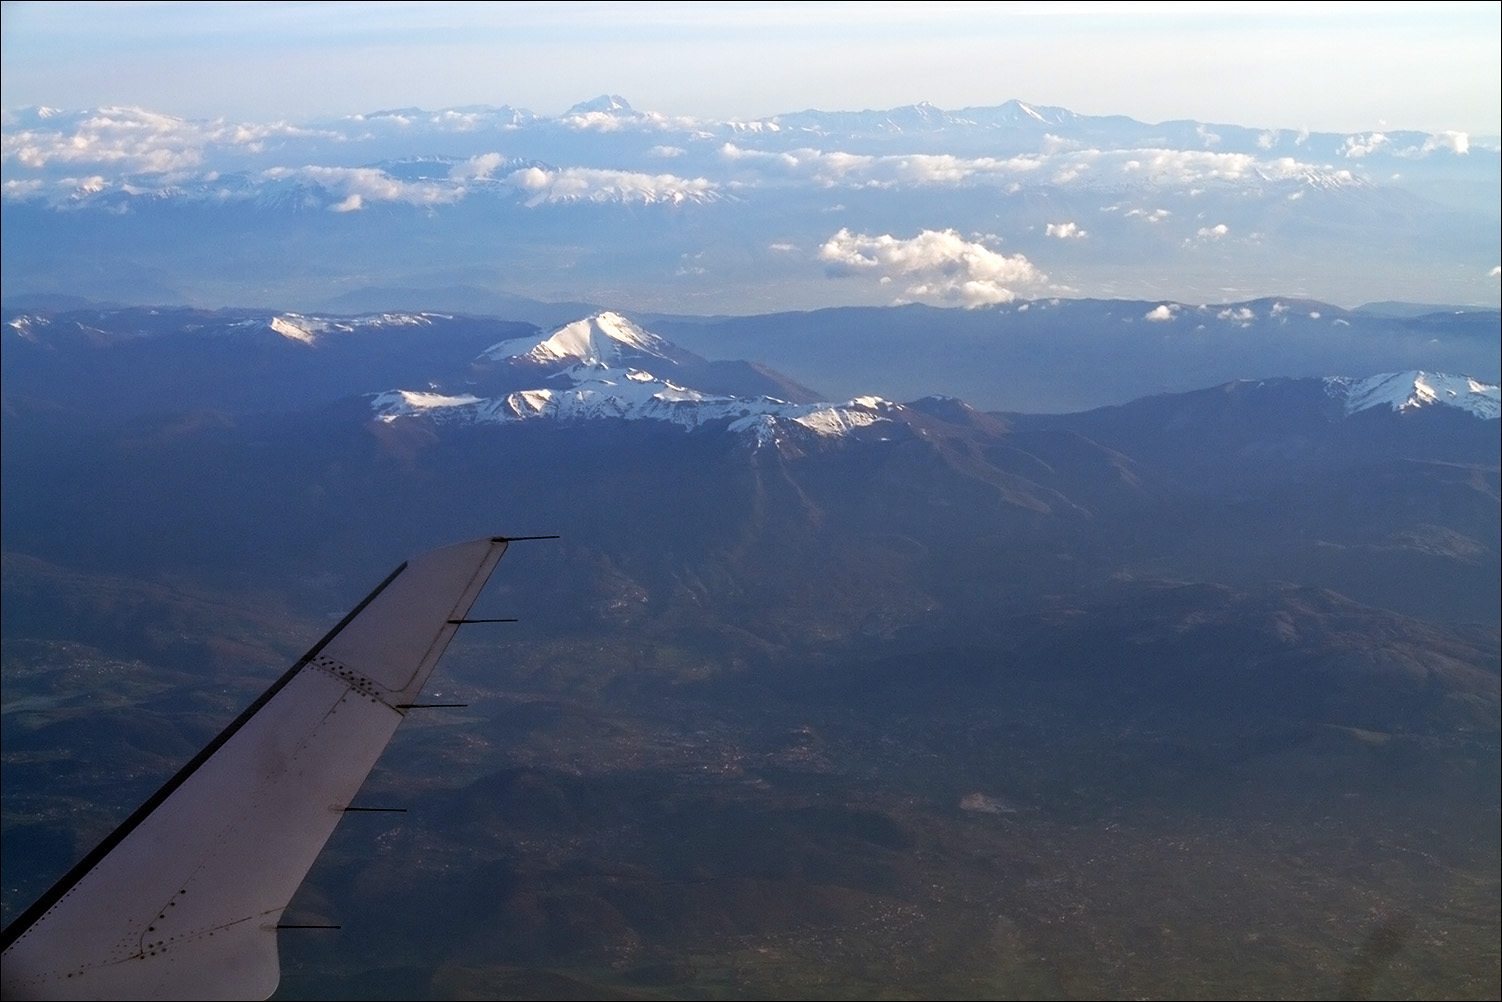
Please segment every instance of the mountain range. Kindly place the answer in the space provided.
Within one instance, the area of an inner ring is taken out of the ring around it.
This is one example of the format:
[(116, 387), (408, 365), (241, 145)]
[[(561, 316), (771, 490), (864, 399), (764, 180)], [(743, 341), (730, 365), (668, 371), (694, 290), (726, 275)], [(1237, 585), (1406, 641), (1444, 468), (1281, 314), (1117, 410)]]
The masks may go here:
[[(1377, 313), (1288, 298), (1204, 307), (1166, 301), (1031, 301), (957, 311), (914, 306), (731, 319), (589, 311), (556, 325), (445, 313), (12, 306), (0, 331), (3, 389), (5, 914), (11, 917), (406, 555), (473, 534), (562, 535), (513, 545), (476, 613), (520, 623), (466, 628), (434, 678), (439, 701), (468, 705), (409, 721), (364, 795), (411, 812), (347, 821), (295, 903), (291, 921), (345, 926), (337, 941), (284, 936), (284, 992), (291, 995), (787, 996), (819, 984), (920, 995), (1359, 994), (1486, 996), (1495, 986), (1502, 536), (1495, 312)], [(1463, 362), (1270, 375), (1290, 356), (1315, 369), (1331, 341), (1352, 358), (1453, 359)], [(1034, 383), (1032, 413), (953, 389)], [(1187, 362), (1141, 394), (1123, 390), (1176, 349)], [(1190, 383), (1200, 364), (1267, 376)]]
[[(897, 308), (849, 308), (731, 318), (636, 315), (637, 321), (671, 341), (674, 366), (656, 374), (706, 394), (776, 398), (797, 404), (874, 395), (897, 401), (932, 395), (955, 395), (984, 410), (1061, 413), (1129, 402), (1143, 396), (1265, 376), (1308, 377), (1418, 370), (1464, 373), (1491, 384), (1502, 380), (1497, 311), (1452, 309), (1406, 316), (1379, 309), (1350, 311), (1308, 300), (1268, 299), (1204, 306), (1159, 302), (1049, 299), (959, 310), (913, 305)], [(251, 310), (207, 311), (160, 308), (124, 310), (72, 304), (43, 309), (7, 308), (3, 387), (113, 416), (155, 409), (287, 410), (350, 394), (396, 389), (478, 395), (535, 388), (526, 378), (505, 382), (515, 366), (477, 357), (500, 342), (535, 336), (599, 309), (585, 306), (561, 321), (547, 319), (563, 308), (538, 303), (519, 320), (433, 311), (402, 311), (354, 315)], [(244, 378), (226, 380), (227, 368)]]
[[(706, 360), (616, 313), (602, 312), (549, 331), (486, 319), (400, 313), (348, 318), (123, 310), (12, 316), (5, 337), (7, 545), (38, 556), (100, 546), (94, 532), (59, 539), (56, 525), (113, 526), (106, 549), (159, 568), (217, 552), (240, 564), (246, 552), (287, 553), (287, 539), (318, 535), (318, 547), (293, 561), (332, 560), (328, 547), (386, 562), (401, 549), (370, 550), (369, 538), (418, 547), (492, 524), (497, 505), (524, 511), (529, 496), (576, 524), (616, 569), (640, 565), (608, 585), (672, 604), (684, 598), (675, 561), (722, 554), (694, 571), (696, 602), (738, 594), (762, 577), (783, 582), (794, 604), (823, 567), (841, 566), (906, 609), (943, 608), (982, 578), (1010, 593), (1083, 573), (1086, 579), (1141, 568), (1217, 581), (1290, 580), (1317, 583), (1417, 614), (1495, 621), (1497, 387), (1480, 379), (1420, 373), (1240, 381), (1070, 414), (984, 412), (953, 396), (827, 398), (801, 381), (756, 363)], [(179, 527), (168, 540), (127, 528), (166, 517)], [(958, 565), (965, 588), (939, 601)], [(226, 534), (223, 512), (245, 521)], [(1004, 587), (989, 565), (1016, 579)], [(429, 505), (446, 517), (415, 517)], [(200, 497), (188, 510), (172, 497)]]

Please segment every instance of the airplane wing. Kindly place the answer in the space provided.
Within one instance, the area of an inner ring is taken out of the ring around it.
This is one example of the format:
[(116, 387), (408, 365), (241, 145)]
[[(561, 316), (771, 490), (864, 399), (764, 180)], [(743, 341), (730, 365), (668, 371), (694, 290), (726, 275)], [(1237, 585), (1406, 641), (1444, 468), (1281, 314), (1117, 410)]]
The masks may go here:
[(498, 537), (474, 540), (427, 553), (402, 565), (191, 762), (4, 932), (0, 995), (10, 998), (265, 999), (280, 982), (276, 929), (282, 914), (511, 541)]

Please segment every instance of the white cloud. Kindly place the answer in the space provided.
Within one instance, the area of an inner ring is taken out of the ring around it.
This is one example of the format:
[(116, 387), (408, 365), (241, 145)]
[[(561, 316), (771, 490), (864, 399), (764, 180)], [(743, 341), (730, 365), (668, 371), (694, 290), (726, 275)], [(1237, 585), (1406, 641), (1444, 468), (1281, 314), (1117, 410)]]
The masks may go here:
[[(1436, 151), (1443, 150), (1459, 155), (1469, 154), (1470, 144), (1469, 133), (1456, 131), (1446, 131), (1426, 136), (1422, 144), (1392, 149), (1392, 154), (1397, 157), (1412, 159), (1423, 158)], [(1394, 175), (1395, 181), (1399, 175)]]
[(506, 178), (507, 182), (529, 196), (527, 203), (531, 207), (550, 202), (589, 201), (596, 202), (663, 202), (676, 203), (711, 200), (717, 196), (716, 184), (704, 178), (689, 179), (670, 174), (653, 175), (628, 171), (575, 167), (549, 170), (538, 167), (529, 167), (514, 172)]
[(456, 181), (472, 180), (490, 177), (494, 171), (508, 162), (508, 158), (497, 152), (491, 152), (472, 157), (451, 167), (449, 177)]
[(410, 182), (394, 178), (377, 168), (369, 167), (354, 168), (317, 166), (310, 165), (298, 168), (271, 168), (262, 175), (271, 180), (299, 180), (316, 184), (343, 199), (330, 208), (338, 212), (358, 211), (371, 202), (397, 202), (420, 206), (430, 206), (457, 202), (467, 194), (464, 187), (445, 182), (424, 181)]
[(670, 116), (658, 112), (617, 109), (613, 111), (580, 111), (560, 117), (557, 121), (565, 127), (581, 131), (615, 132), (630, 129), (641, 131), (665, 131), (675, 129), (693, 129), (700, 123), (690, 117)]
[(1384, 133), (1374, 132), (1366, 136), (1355, 135), (1346, 137), (1345, 141), (1340, 150), (1341, 155), (1350, 158), (1357, 158), (1366, 156), (1379, 149), (1389, 145), (1389, 139)]
[(54, 164), (107, 166), (123, 172), (152, 173), (183, 170), (198, 166), (216, 149), (255, 154), (263, 152), (267, 139), (300, 136), (328, 136), (332, 134), (281, 123), (239, 124), (216, 120), (187, 120), (130, 107), (111, 107), (83, 113), (69, 113), (46, 117), (46, 126), (12, 132), (7, 130), (0, 139), (0, 158), (37, 171)]
[(342, 126), (342, 139), (369, 138), (372, 134), (383, 133), (389, 136), (430, 130), (439, 133), (471, 133), (481, 131), (515, 131), (535, 117), (531, 113), (503, 106), (493, 108), (445, 109), (430, 112), (412, 109), (351, 115), (340, 120), (335, 126)]
[(560, 118), (559, 122), (566, 127), (582, 131), (612, 132), (621, 130), (626, 124), (634, 124), (613, 113), (600, 111), (590, 111), (577, 113)]
[(1456, 131), (1446, 131), (1429, 136), (1421, 146), (1421, 154), (1443, 149), (1458, 154), (1467, 154), (1470, 147), (1469, 133)]
[[(895, 187), (902, 185), (957, 184), (979, 181), (1004, 181), (1035, 172), (1047, 162), (1046, 156), (1019, 156), (1005, 159), (959, 157), (946, 154), (909, 154), (878, 156), (804, 148), (775, 152), (750, 149), (727, 141), (719, 150), (721, 159), (773, 178), (802, 179), (829, 186)], [(747, 183), (758, 183), (762, 178), (751, 175), (742, 178)]]
[(1171, 304), (1161, 304), (1144, 314), (1144, 319), (1153, 322), (1165, 322), (1173, 320), (1178, 306)]
[[(1350, 171), (1318, 166), (1287, 157), (1260, 159), (1249, 154), (1186, 150), (1153, 149), (1099, 153), (1105, 172), (1116, 170), (1130, 178), (1166, 188), (1184, 188), (1191, 185), (1224, 184), (1248, 181), (1326, 183), (1349, 183), (1355, 179)], [(1202, 193), (1203, 188), (1191, 187), (1187, 192), (1192, 195)]]
[(955, 230), (923, 230), (914, 238), (902, 239), (886, 234), (875, 236), (853, 233), (843, 228), (822, 245), (818, 255), (832, 275), (866, 272), (878, 274), (884, 282), (899, 279), (907, 283), (906, 292), (911, 296), (958, 303), (970, 307), (1011, 301), (1017, 297), (1012, 286), (1036, 284), (1046, 279), (1023, 255), (1004, 256), (979, 243), (964, 240)]
[(1211, 180), (1234, 181), (1255, 174), (1259, 161), (1253, 155), (1238, 153), (1222, 153), (1200, 150), (1147, 149), (1115, 152), (1101, 156), (1120, 160), (1120, 170), (1129, 175), (1137, 175), (1148, 181), (1161, 185), (1174, 186)]
[(1008, 169), (1004, 162), (989, 158), (973, 159), (944, 154), (915, 154), (906, 156), (877, 158), (876, 167), (885, 169), (882, 173), (889, 173), (893, 179), (916, 184), (937, 183), (956, 183), (965, 181), (973, 175), (1000, 172)]
[(1230, 320), (1244, 325), (1257, 318), (1255, 314), (1248, 306), (1234, 309), (1227, 307), (1218, 312), (1216, 316), (1218, 320)]
[(1056, 224), (1052, 223), (1046, 224), (1045, 231), (1046, 236), (1062, 239), (1083, 238), (1088, 235), (1088, 231), (1079, 228), (1075, 222), (1070, 221)]
[[(51, 174), (102, 173), (118, 186), (129, 175), (154, 174), (135, 183), (160, 188), (207, 178), (169, 178), (172, 173), (219, 171), (265, 177), (266, 168), (296, 172), (301, 164), (356, 164), (359, 144), (420, 135), (469, 133), (480, 144), (483, 136), (525, 127), (534, 116), (507, 108), (393, 112), (351, 117), (311, 130), (282, 123), (252, 124), (180, 119), (127, 107), (47, 116), (8, 119), (0, 148), (8, 175), (40, 170)], [(854, 188), (987, 185), (1011, 192), (1038, 183), (1072, 187), (1138, 185), (1175, 189), (1209, 183), (1235, 184), (1248, 180), (1312, 180), (1331, 171), (1285, 158), (1196, 150), (1082, 148), (1055, 135), (1045, 136), (1038, 152), (1008, 157), (960, 156), (931, 152), (879, 155), (809, 148), (757, 150), (748, 125), (741, 146), (729, 141), (720, 148), (720, 170), (711, 180), (693, 179), (678, 185), (679, 197), (700, 197), (682, 186), (697, 183), (723, 192), (745, 187), (821, 185)], [(553, 121), (572, 128), (658, 132), (673, 128), (647, 151), (655, 158), (687, 157), (690, 138), (708, 137), (680, 120), (649, 112), (616, 111), (578, 112)], [(480, 190), (473, 182), (503, 183), (513, 163), (491, 151), (456, 162), (447, 179), (452, 187)], [(568, 192), (555, 188), (544, 199), (589, 197), (578, 168), (546, 169)], [(442, 201), (430, 188), (383, 195), (363, 190), (339, 192), (340, 199), (359, 192), (366, 207), (381, 200)], [(622, 182), (599, 198), (663, 198), (657, 183)], [(1431, 148), (1458, 150), (1469, 144), (1463, 133), (1445, 133), (1429, 139)], [(669, 178), (615, 170), (617, 177)], [(525, 186), (530, 198), (542, 188)], [(450, 200), (465, 197), (457, 189)]]
[(795, 252), (799, 249), (796, 244), (784, 242), (776, 242), (769, 245), (768, 249), (775, 252), (784, 253), (791, 253)]
[(39, 179), (28, 179), (24, 180), (12, 179), (3, 182), (3, 196), (8, 199), (25, 199), (41, 193), (45, 183)]
[(1270, 149), (1278, 142), (1278, 134), (1270, 129), (1259, 133), (1256, 141), (1259, 148), (1264, 149)]
[(1497, 278), (1502, 275), (1502, 265), (1494, 265), (1489, 272), (1489, 277), (1493, 278)]
[(1163, 208), (1157, 208), (1150, 210), (1134, 209), (1133, 208), (1124, 214), (1125, 218), (1140, 218), (1149, 223), (1157, 223), (1172, 215), (1171, 211)]
[(1220, 223), (1210, 227), (1202, 227), (1197, 230), (1196, 237), (1203, 240), (1208, 239), (1219, 239), (1225, 236), (1229, 233), (1229, 228), (1225, 223)]

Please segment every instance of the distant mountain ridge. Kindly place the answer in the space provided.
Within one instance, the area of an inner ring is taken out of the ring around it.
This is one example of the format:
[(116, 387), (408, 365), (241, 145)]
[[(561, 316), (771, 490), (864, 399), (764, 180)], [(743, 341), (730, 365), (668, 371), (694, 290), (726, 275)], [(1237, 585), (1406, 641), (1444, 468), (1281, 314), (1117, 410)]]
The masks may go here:
[[(768, 395), (746, 396), (707, 393), (688, 384), (680, 365), (701, 360), (616, 313), (606, 311), (562, 326), (546, 334), (501, 342), (483, 351), (475, 364), (506, 372), (510, 381), (533, 379), (537, 384), (490, 397), (405, 390), (385, 391), (370, 398), (374, 414), (385, 423), (418, 418), (441, 422), (485, 423), (543, 419), (566, 423), (603, 419), (663, 421), (690, 430), (713, 423), (762, 445), (774, 444), (791, 430), (837, 439), (883, 424), (908, 423), (907, 408), (875, 396), (856, 397), (845, 403), (824, 402), (796, 404)], [(1465, 377), (1412, 371), (1361, 378), (1335, 377), (1307, 381), (1340, 403), (1345, 416), (1380, 407), (1402, 414), (1430, 407), (1453, 408), (1487, 421), (1499, 418), (1499, 387)]]
[[(541, 300), (605, 303), (632, 310), (744, 313), (909, 300), (974, 305), (1066, 293), (1208, 301), (1289, 290), (1336, 302), (1404, 299), (1496, 304), (1494, 233), (1502, 223), (1502, 154), (1462, 133), (1364, 132), (1341, 134), (1187, 121), (1148, 123), (1017, 100), (951, 111), (925, 103), (880, 110), (791, 112), (742, 121), (706, 121), (636, 108), (618, 95), (603, 95), (550, 117), (503, 105), (394, 109), (324, 121), (239, 123), (183, 119), (127, 106), (77, 111), (21, 109), (5, 116), (3, 295), (78, 295), (137, 304), (166, 290), (195, 303), (323, 304), (361, 286), (456, 288)], [(830, 244), (842, 232), (857, 245), (930, 241), (896, 259), (832, 269)], [(937, 259), (927, 233), (945, 235), (951, 248)], [(226, 246), (235, 248), (233, 269), (219, 268)], [(1013, 262), (998, 273), (993, 255)]]
[(0, 333), (6, 394), (23, 385), (72, 406), (120, 413), (179, 406), (247, 410), (298, 407), (310, 399), (394, 390), (485, 398), (566, 385), (546, 378), (562, 368), (585, 364), (623, 370), (608, 379), (623, 387), (624, 370), (637, 368), (675, 386), (712, 397), (769, 398), (799, 405), (877, 397), (893, 402), (947, 394), (983, 410), (1062, 413), (1115, 404), (1163, 391), (1189, 391), (1258, 373), (1305, 377), (1365, 378), (1362, 373), (1451, 371), (1496, 384), (1502, 363), (1494, 312), (1446, 313), (1410, 318), (1368, 314), (1292, 298), (1199, 306), (1169, 302), (1037, 300), (977, 310), (946, 310), (917, 306), (730, 318), (640, 317), (594, 312), (634, 343), (613, 339), (591, 319), (547, 326), (437, 311), (390, 311), (352, 316), (298, 311), (151, 309), (6, 310)]

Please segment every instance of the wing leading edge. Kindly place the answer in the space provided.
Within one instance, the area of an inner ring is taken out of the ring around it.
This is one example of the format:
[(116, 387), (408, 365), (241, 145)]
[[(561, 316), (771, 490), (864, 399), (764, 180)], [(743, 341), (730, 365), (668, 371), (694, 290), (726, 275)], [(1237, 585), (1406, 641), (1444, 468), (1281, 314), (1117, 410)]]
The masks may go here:
[(10, 998), (264, 999), (275, 991), (280, 976), (276, 927), (285, 908), (425, 682), (507, 547), (507, 537), (478, 539), (426, 553), (403, 564), (177, 775), (4, 932), (2, 996)]

